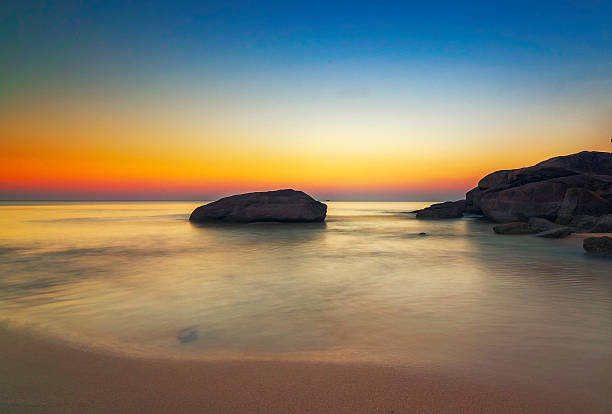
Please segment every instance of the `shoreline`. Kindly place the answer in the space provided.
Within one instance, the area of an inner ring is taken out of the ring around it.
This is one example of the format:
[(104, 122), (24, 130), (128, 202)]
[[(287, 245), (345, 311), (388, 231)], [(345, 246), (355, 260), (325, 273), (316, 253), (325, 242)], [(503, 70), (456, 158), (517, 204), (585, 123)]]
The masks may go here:
[(0, 411), (10, 413), (108, 412), (122, 413), (155, 412), (200, 413), (204, 412), (265, 413), (277, 412), (290, 413), (393, 413), (418, 412), (455, 413), (459, 412), (534, 413), (605, 413), (610, 407), (598, 407), (592, 402), (579, 400), (562, 392), (554, 393), (475, 378), (439, 374), (419, 369), (355, 363), (301, 362), (245, 360), (193, 361), (135, 358), (79, 349), (1, 327), (0, 332)]

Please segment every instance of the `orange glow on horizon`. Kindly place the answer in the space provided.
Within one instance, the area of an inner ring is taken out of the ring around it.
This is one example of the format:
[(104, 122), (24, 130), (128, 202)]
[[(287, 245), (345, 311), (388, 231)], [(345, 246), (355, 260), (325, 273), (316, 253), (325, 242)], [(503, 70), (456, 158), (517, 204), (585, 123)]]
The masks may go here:
[(601, 125), (588, 131), (588, 139), (576, 140), (572, 132), (553, 137), (550, 130), (544, 138), (539, 131), (514, 138), (512, 131), (501, 130), (498, 140), (487, 139), (489, 132), (474, 136), (462, 131), (443, 139), (436, 138), (442, 133), (424, 130), (386, 129), (388, 135), (376, 136), (376, 128), (365, 132), (349, 124), (343, 129), (331, 129), (329, 133), (311, 131), (312, 137), (305, 132), (281, 126), (250, 130), (220, 123), (199, 123), (191, 119), (171, 122), (172, 117), (147, 118), (153, 111), (117, 113), (107, 108), (98, 108), (100, 112), (59, 102), (57, 108), (47, 103), (35, 118), (27, 107), (16, 106), (0, 113), (0, 131), (3, 141), (0, 156), (0, 193), (29, 193), (113, 194), (119, 197), (142, 195), (165, 197), (192, 197), (283, 188), (293, 188), (334, 197), (353, 194), (406, 194), (460, 194), (474, 187), (483, 176), (495, 170), (527, 166), (551, 157), (586, 150), (609, 150), (607, 143), (599, 139)]

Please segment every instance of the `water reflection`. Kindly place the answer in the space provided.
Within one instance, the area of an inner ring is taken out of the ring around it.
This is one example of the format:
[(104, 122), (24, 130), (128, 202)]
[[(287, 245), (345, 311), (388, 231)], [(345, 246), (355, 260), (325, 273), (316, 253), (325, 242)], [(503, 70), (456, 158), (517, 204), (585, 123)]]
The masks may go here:
[(200, 224), (190, 223), (198, 238), (205, 242), (212, 241), (219, 241), (233, 245), (250, 245), (263, 243), (268, 246), (306, 244), (312, 242), (325, 236), (326, 227), (326, 223), (263, 223), (241, 224)]

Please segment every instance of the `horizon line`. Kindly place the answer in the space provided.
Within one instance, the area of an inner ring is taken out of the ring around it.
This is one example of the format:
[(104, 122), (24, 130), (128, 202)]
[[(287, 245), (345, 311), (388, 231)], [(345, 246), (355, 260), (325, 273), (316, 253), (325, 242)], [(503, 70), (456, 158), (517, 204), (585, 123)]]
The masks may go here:
[[(218, 200), (224, 197), (213, 199), (136, 199), (0, 199), (0, 203), (9, 202), (185, 202), (189, 201), (210, 202)], [(371, 200), (363, 199), (319, 199), (316, 201), (329, 202), (427, 202), (458, 201), (456, 200), (434, 200), (430, 199), (428, 200), (422, 199), (417, 200), (381, 199)]]

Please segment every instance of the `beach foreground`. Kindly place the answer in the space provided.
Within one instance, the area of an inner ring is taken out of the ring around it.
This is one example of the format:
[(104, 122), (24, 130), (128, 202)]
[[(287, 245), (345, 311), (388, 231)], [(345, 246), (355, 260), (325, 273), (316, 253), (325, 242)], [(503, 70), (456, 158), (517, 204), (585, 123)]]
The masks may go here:
[(605, 412), (606, 407), (594, 407), (587, 401), (579, 401), (569, 396), (471, 378), (461, 378), (425, 372), (419, 369), (386, 367), (372, 365), (269, 361), (191, 361), (133, 358), (98, 353), (36, 338), (28, 334), (16, 333), (3, 328), (0, 337), (0, 411), (9, 413), (112, 412), (116, 413), (163, 412), (202, 413), (260, 412), (307, 413), (402, 413), (406, 412), (449, 413), (467, 412), (526, 413), (556, 413)]

